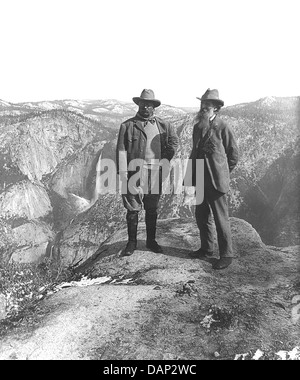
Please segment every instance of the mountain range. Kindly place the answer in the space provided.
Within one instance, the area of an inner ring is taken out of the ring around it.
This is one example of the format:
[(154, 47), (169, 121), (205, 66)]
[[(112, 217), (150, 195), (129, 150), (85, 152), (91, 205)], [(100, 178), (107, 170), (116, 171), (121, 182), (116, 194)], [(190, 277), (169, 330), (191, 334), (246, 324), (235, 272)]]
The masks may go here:
[[(45, 255), (60, 258), (67, 263), (87, 259), (125, 222), (125, 210), (118, 194), (98, 194), (96, 185), (98, 157), (114, 158), (116, 141), (120, 123), (135, 114), (138, 107), (134, 104), (113, 100), (64, 100), (20, 103), (14, 104), (0, 100), (0, 260), (27, 262), (38, 260)], [(299, 227), (299, 159), (300, 97), (277, 98), (269, 97), (257, 101), (223, 108), (220, 114), (232, 127), (236, 135), (240, 152), (240, 162), (232, 174), (231, 189), (229, 196), (231, 215), (247, 220), (254, 226), (266, 244), (284, 246), (300, 244)], [(187, 158), (191, 148), (191, 135), (197, 109), (187, 109), (161, 105), (157, 110), (157, 115), (169, 120), (179, 135), (180, 145), (175, 158)], [(182, 195), (163, 195), (160, 207), (160, 218), (193, 216), (194, 209), (183, 205)]]

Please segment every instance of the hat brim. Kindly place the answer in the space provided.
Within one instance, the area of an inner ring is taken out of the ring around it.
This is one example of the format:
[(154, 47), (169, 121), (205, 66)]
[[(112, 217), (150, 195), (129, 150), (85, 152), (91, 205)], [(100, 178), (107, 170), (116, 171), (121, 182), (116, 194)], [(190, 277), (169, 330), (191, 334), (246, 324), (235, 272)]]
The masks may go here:
[(195, 97), (201, 101), (211, 101), (216, 103), (220, 105), (220, 106), (224, 106), (224, 101), (219, 99), (213, 99), (207, 98), (203, 99), (198, 97)]
[(146, 101), (144, 100), (149, 101), (150, 101), (154, 103), (154, 106), (155, 108), (161, 105), (161, 102), (159, 100), (155, 99), (146, 99), (139, 97), (133, 97), (132, 99), (135, 104), (139, 105), (139, 103), (141, 100)]

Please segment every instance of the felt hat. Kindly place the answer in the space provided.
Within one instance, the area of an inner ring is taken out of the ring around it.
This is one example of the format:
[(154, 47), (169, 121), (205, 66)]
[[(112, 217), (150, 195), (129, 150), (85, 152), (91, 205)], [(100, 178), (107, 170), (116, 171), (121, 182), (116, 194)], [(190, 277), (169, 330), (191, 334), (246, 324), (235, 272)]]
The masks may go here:
[(217, 103), (221, 106), (224, 106), (224, 101), (220, 99), (219, 98), (219, 93), (217, 89), (212, 89), (212, 91), (209, 87), (204, 94), (203, 94), (201, 98), (197, 97), (200, 101), (212, 101)]
[(141, 94), (140, 97), (134, 97), (132, 98), (134, 103), (138, 105), (140, 104), (138, 103), (142, 100), (152, 101), (154, 103), (154, 107), (157, 107), (161, 105), (161, 104), (160, 100), (155, 99), (154, 93), (153, 90), (149, 89), (144, 89)]

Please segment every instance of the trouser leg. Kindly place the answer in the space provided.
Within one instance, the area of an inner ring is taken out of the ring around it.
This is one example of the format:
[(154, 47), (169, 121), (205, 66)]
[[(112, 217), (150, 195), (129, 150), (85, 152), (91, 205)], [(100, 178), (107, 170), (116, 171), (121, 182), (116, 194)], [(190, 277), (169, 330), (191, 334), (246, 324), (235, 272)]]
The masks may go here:
[(151, 241), (155, 240), (156, 236), (156, 232), (157, 218), (158, 214), (157, 212), (159, 200), (160, 196), (158, 195), (146, 194), (148, 195), (145, 195), (143, 200), (144, 204), (145, 214), (145, 220), (147, 237), (147, 241)]
[(137, 238), (138, 218), (138, 214), (142, 208), (142, 202), (140, 194), (127, 194), (122, 194), (123, 203), (127, 211), (126, 219), (127, 223), (128, 237), (128, 242), (124, 251), (123, 250), (123, 255), (128, 256), (133, 254), (137, 246)]
[(163, 253), (162, 247), (156, 242), (156, 233), (157, 215), (158, 204), (160, 196), (156, 194), (150, 194), (144, 196), (143, 202), (144, 202), (145, 213), (146, 235), (147, 233), (146, 246), (147, 248), (156, 253)]
[(230, 226), (229, 215), (227, 200), (227, 195), (219, 192), (213, 189), (210, 194), (210, 205), (212, 209), (213, 214), (216, 227), (219, 250), (220, 257), (233, 257), (232, 242), (231, 230)]
[(128, 241), (131, 242), (135, 243), (135, 247), (137, 243), (137, 237), (138, 219), (138, 212), (134, 212), (128, 211), (126, 216), (128, 233)]
[(204, 201), (200, 204), (196, 206), (195, 212), (196, 222), (200, 232), (201, 249), (208, 252), (213, 252), (214, 246), (213, 223), (211, 211), (209, 204), (206, 198), (204, 198)]
[(154, 210), (147, 210), (145, 213), (145, 221), (146, 227), (147, 241), (151, 241), (155, 240), (156, 236), (156, 230), (157, 216), (157, 212), (154, 208)]
[(153, 171), (148, 169), (146, 173), (146, 182), (148, 187), (146, 192), (144, 194), (143, 201), (145, 212), (145, 219), (147, 238), (147, 242), (155, 241), (156, 233), (156, 228), (157, 220), (158, 212), (157, 214), (158, 207), (161, 191), (161, 176), (160, 171)]

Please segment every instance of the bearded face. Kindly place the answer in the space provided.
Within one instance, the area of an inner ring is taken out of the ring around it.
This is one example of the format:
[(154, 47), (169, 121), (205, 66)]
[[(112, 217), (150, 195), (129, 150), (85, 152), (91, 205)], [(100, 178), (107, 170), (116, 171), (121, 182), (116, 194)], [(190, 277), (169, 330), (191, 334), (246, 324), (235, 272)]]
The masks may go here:
[(196, 117), (197, 121), (203, 121), (208, 122), (211, 117), (216, 113), (216, 106), (213, 102), (209, 101), (202, 101), (201, 104), (200, 109)]

